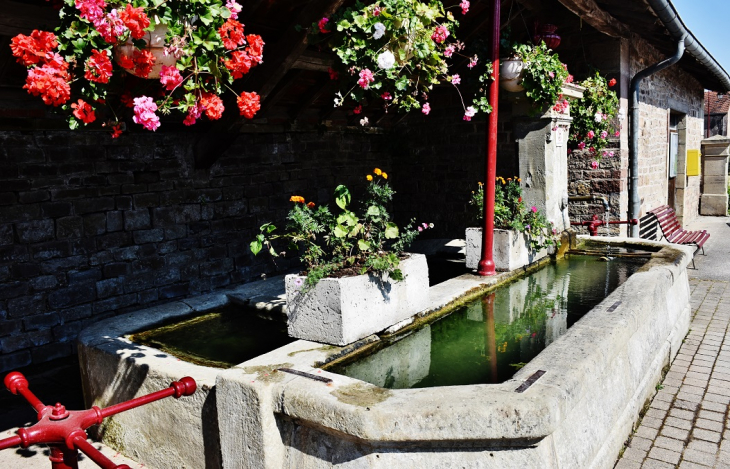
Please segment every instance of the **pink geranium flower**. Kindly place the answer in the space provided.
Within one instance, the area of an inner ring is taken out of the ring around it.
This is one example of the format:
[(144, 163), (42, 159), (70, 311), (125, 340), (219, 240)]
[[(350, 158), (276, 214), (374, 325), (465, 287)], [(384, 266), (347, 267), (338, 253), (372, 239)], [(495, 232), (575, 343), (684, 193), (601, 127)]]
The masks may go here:
[(358, 80), (358, 84), (364, 89), (368, 89), (370, 83), (374, 82), (373, 73), (369, 69), (365, 68), (366, 69), (361, 70), (359, 74), (360, 79)]
[(436, 27), (431, 37), (432, 40), (437, 43), (441, 43), (445, 41), (450, 34), (448, 30), (445, 26), (441, 25)]
[(422, 112), (424, 115), (428, 115), (430, 113), (431, 109), (430, 105), (427, 101), (422, 107)]
[(176, 87), (182, 83), (183, 79), (178, 69), (174, 66), (169, 66), (163, 65), (161, 68), (160, 77), (160, 81), (167, 91), (173, 91)]
[(597, 169), (599, 166), (599, 162), (595, 160), (594, 159), (591, 163), (592, 170), (593, 169)]
[(142, 97), (134, 98), (134, 114), (133, 121), (138, 124), (140, 124), (147, 130), (155, 131), (160, 125), (159, 118), (155, 113), (157, 106), (153, 99), (149, 97), (143, 96)]
[(462, 14), (464, 14), (464, 15), (468, 13), (470, 6), (470, 2), (467, 0), (462, 0), (460, 4), (460, 6), (462, 9)]

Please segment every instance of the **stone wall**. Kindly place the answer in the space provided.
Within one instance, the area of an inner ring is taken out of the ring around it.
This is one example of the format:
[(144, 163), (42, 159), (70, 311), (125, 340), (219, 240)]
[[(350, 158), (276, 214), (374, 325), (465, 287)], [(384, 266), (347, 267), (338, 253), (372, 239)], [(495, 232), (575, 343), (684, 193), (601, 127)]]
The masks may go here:
[[(675, 210), (683, 225), (689, 223), (698, 217), (699, 189), (700, 177), (687, 177), (685, 172), (686, 150), (693, 149), (700, 149), (700, 143), (703, 137), (703, 109), (704, 89), (696, 79), (677, 66), (673, 66), (643, 80), (640, 89), (639, 155), (639, 195), (641, 199), (641, 216), (651, 209), (668, 202), (668, 167), (667, 162), (669, 134), (669, 117), (671, 111), (683, 115), (678, 128), (680, 148), (676, 182)], [(665, 58), (654, 49), (643, 41), (631, 41), (629, 51), (631, 76)]]
[[(296, 194), (319, 203), (328, 202), (337, 183), (353, 186), (376, 166), (388, 167), (389, 155), (382, 152), (382, 136), (354, 132), (245, 134), (209, 169), (194, 169), (191, 134), (135, 133), (112, 141), (106, 132), (0, 132), (0, 305), (0, 371), (73, 354), (73, 342), (79, 331), (90, 323), (112, 315), (258, 278), (261, 274), (289, 268), (287, 259), (273, 264), (268, 256), (251, 257), (248, 245), (262, 223), (275, 220), (281, 228), (290, 205), (289, 196)], [(391, 171), (393, 180), (401, 176)]]

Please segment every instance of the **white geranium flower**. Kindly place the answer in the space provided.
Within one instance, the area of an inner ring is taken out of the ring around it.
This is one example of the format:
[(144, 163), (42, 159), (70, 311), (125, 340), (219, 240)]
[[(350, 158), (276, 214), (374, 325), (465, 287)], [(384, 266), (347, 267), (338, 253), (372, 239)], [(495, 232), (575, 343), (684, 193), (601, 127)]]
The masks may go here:
[(383, 23), (379, 22), (374, 24), (374, 28), (375, 32), (373, 34), (373, 38), (377, 40), (378, 39), (382, 38), (385, 33), (386, 29), (385, 25)]
[(365, 117), (359, 121), (361, 126), (365, 126), (368, 125), (369, 121), (367, 117)]
[(379, 68), (386, 70), (393, 68), (395, 64), (395, 59), (394, 54), (390, 51), (386, 51), (382, 53), (377, 57), (377, 61)]
[(594, 117), (595, 122), (599, 123), (602, 122), (603, 118), (603, 114), (601, 112), (597, 112)]

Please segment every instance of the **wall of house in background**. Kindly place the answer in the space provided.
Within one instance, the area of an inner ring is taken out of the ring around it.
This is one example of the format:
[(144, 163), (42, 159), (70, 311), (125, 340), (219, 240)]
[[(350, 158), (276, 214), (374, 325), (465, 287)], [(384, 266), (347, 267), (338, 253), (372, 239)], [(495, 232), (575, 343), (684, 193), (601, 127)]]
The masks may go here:
[[(0, 131), (0, 348), (0, 371), (71, 354), (76, 334), (89, 323), (118, 313), (259, 278), (261, 274), (278, 270), (267, 256), (251, 257), (248, 244), (264, 221), (282, 221), (291, 205), (287, 198), (296, 194), (319, 203), (328, 203), (337, 184), (357, 185), (376, 166), (387, 166), (390, 154), (384, 151), (383, 136), (344, 132), (245, 134), (209, 169), (194, 169), (191, 133), (137, 133), (112, 141), (107, 132), (46, 131), (28, 132)], [(277, 262), (279, 271), (291, 266), (286, 260)]]
[[(643, 80), (640, 91), (639, 158), (639, 193), (641, 200), (641, 215), (654, 208), (667, 203), (668, 197), (668, 175), (667, 171), (670, 112), (680, 113), (680, 120), (678, 127), (680, 151), (677, 168), (675, 206), (678, 218), (685, 225), (691, 222), (699, 216), (700, 176), (687, 177), (685, 168), (686, 158), (686, 150), (700, 149), (700, 143), (703, 137), (703, 109), (704, 89), (698, 81), (677, 66), (673, 66)], [(632, 41), (629, 52), (631, 76), (665, 58), (652, 47), (643, 41)]]

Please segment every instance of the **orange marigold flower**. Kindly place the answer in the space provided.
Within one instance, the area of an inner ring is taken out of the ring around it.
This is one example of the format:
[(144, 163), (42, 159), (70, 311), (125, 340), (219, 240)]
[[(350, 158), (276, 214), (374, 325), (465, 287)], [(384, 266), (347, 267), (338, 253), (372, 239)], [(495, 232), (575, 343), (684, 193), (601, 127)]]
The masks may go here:
[(375, 172), (373, 173), (379, 176), (383, 173), (382, 172), (379, 168), (375, 168), (373, 172)]
[(307, 207), (311, 209), (315, 207), (315, 203), (310, 201), (310, 202), (306, 203)]
[(373, 176), (371, 175), (367, 175), (366, 177), (368, 181), (373, 181)]
[(387, 180), (388, 178), (388, 176), (386, 172), (382, 172), (382, 177)]
[(305, 199), (301, 196), (291, 196), (290, 198), (290, 202), (299, 203), (305, 203)]

